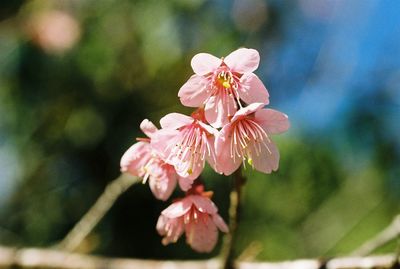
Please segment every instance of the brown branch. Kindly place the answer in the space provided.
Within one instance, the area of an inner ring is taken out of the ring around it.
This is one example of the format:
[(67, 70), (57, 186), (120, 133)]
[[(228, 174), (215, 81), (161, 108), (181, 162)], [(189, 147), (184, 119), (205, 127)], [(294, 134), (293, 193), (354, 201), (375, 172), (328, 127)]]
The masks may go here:
[(367, 255), (371, 253), (376, 249), (395, 239), (399, 236), (400, 232), (400, 215), (397, 215), (393, 220), (390, 225), (380, 232), (374, 237), (366, 242), (352, 253), (352, 255), (359, 256), (363, 256)]
[[(79, 254), (54, 250), (35, 248), (26, 248), (18, 249), (0, 246), (0, 268), (39, 268), (48, 269), (52, 268), (65, 269), (85, 268), (86, 269), (102, 269), (106, 268), (113, 269), (129, 269), (133, 268), (148, 269), (185, 269), (189, 268), (194, 269), (219, 269), (223, 262), (217, 259), (190, 261), (169, 261), (149, 260), (133, 259), (111, 258), (89, 255)], [(236, 262), (236, 268), (241, 269), (316, 269), (324, 268), (329, 269), (365, 269), (370, 268), (391, 269), (396, 260), (394, 253), (387, 255), (365, 257), (344, 257), (332, 259), (325, 263), (317, 259), (308, 259), (278, 262)]]
[(230, 229), (229, 233), (225, 236), (223, 248), (222, 252), (222, 256), (224, 261), (223, 269), (234, 269), (234, 247), (237, 235), (236, 234), (240, 217), (241, 203), (242, 189), (245, 183), (246, 179), (243, 177), (241, 169), (238, 169), (233, 175), (234, 185), (230, 194), (230, 203), (229, 214), (230, 218), (229, 223)]
[(94, 228), (98, 223), (104, 216), (112, 206), (120, 195), (124, 193), (127, 189), (135, 183), (139, 182), (140, 178), (123, 174), (111, 182), (107, 185), (104, 191), (94, 204), (65, 237), (55, 248), (62, 249), (62, 250), (71, 251), (75, 250), (86, 237)]

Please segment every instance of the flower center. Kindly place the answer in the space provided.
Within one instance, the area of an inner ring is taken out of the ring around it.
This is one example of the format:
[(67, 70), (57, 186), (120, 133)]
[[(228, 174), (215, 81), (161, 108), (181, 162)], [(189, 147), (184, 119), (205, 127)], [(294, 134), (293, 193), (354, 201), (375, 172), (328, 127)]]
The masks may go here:
[(230, 89), (231, 87), (235, 86), (235, 81), (231, 72), (223, 70), (217, 76), (217, 80), (220, 85), (224, 88), (226, 89)]
[[(239, 93), (238, 91), (240, 87), (240, 77), (239, 79), (240, 74), (235, 73), (231, 72), (228, 66), (223, 63), (210, 77), (210, 86), (207, 88), (211, 91), (210, 96), (218, 96), (218, 98), (224, 99), (223, 103), (233, 102), (233, 105), (236, 109), (238, 104), (241, 108)], [(237, 103), (232, 100), (232, 98), (225, 100), (228, 97), (233, 97), (237, 102)]]
[(200, 221), (207, 222), (208, 220), (208, 215), (207, 213), (203, 213), (198, 210), (195, 205), (192, 205), (191, 209), (184, 215), (184, 224), (195, 223), (199, 222)]

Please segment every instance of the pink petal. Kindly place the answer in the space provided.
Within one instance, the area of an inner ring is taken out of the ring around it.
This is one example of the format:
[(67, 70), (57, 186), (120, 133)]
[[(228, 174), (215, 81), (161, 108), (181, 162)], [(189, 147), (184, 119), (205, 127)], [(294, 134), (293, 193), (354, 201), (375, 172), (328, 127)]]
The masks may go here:
[(268, 149), (263, 146), (261, 148), (261, 154), (260, 152), (258, 156), (254, 147), (254, 145), (252, 149), (253, 164), (255, 169), (261, 172), (269, 174), (270, 173), (277, 170), (279, 166), (279, 152), (275, 145), (270, 141), (265, 141), (266, 145), (267, 145)]
[(178, 130), (170, 129), (162, 129), (158, 131), (152, 136), (151, 143), (151, 147), (159, 154), (161, 158), (165, 160), (169, 155), (172, 149), (171, 145), (174, 145), (179, 138), (180, 133)]
[(205, 107), (205, 116), (207, 121), (215, 128), (220, 128), (229, 123), (230, 117), (236, 112), (235, 101), (233, 97), (229, 95), (221, 93), (217, 95), (211, 96), (208, 100)]
[(190, 125), (194, 120), (192, 117), (178, 113), (172, 113), (168, 114), (162, 118), (161, 117), (160, 123), (162, 128), (175, 129), (177, 129), (181, 127), (186, 125)]
[(219, 171), (218, 164), (215, 149), (215, 138), (214, 136), (210, 136), (209, 138), (208, 136), (208, 143), (210, 152), (206, 154), (206, 159), (209, 164), (217, 173), (222, 173)]
[(208, 98), (209, 94), (206, 89), (208, 81), (205, 77), (197, 75), (193, 75), (180, 89), (178, 93), (178, 97), (179, 97), (181, 102), (184, 106), (193, 107), (199, 107), (203, 105), (204, 101)]
[(151, 157), (151, 148), (149, 143), (145, 142), (137, 142), (128, 149), (123, 155), (120, 162), (121, 172), (128, 172), (135, 176), (143, 176), (143, 174), (140, 170), (144, 167)]
[(218, 211), (217, 207), (215, 205), (209, 198), (199, 195), (190, 195), (186, 198), (191, 200), (199, 211), (203, 213), (214, 214)]
[(214, 136), (218, 135), (219, 131), (211, 126), (203, 122), (199, 121), (198, 120), (198, 124), (210, 134)]
[(185, 199), (180, 200), (175, 202), (165, 209), (163, 210), (161, 214), (169, 218), (176, 218), (182, 216), (189, 211), (193, 203), (191, 199), (183, 198)]
[(177, 162), (173, 162), (173, 164), (175, 167), (176, 171), (179, 176), (187, 178), (193, 181), (194, 180), (199, 177), (199, 176), (203, 170), (205, 165), (205, 160), (200, 160), (196, 163), (193, 163), (191, 169), (191, 173), (189, 174), (186, 168), (187, 166), (187, 162), (183, 163), (181, 161), (177, 160), (175, 161)]
[(257, 69), (259, 64), (260, 58), (258, 51), (257, 51), (253, 49), (241, 48), (229, 54), (224, 60), (224, 61), (231, 70), (235, 72), (242, 73), (242, 74), (247, 72), (251, 73)]
[(226, 126), (222, 128), (219, 135), (216, 140), (216, 150), (218, 167), (218, 171), (226, 175), (230, 175), (239, 168), (241, 164), (241, 160), (237, 157), (234, 158), (231, 154), (231, 150), (230, 146), (232, 137), (230, 125), (226, 125)]
[(178, 182), (181, 189), (181, 190), (186, 191), (188, 191), (191, 187), (194, 181), (194, 179), (192, 179), (185, 177), (178, 176)]
[(176, 176), (177, 178), (177, 176), (173, 167), (167, 164), (163, 163), (163, 167), (159, 167), (162, 169), (162, 173), (160, 176), (156, 177), (150, 176), (149, 181), (149, 185), (152, 192), (157, 199), (165, 201), (170, 197), (176, 185), (177, 181)]
[(242, 76), (240, 80), (241, 84), (241, 86), (239, 89), (239, 95), (242, 100), (247, 104), (256, 103), (256, 102), (265, 104), (266, 106), (269, 102), (269, 94), (262, 81), (253, 73), (247, 73)]
[(191, 65), (193, 69), (194, 72), (198, 75), (205, 75), (212, 72), (221, 65), (222, 61), (222, 60), (210, 54), (206, 53), (199, 53), (194, 56), (191, 61)]
[(140, 125), (140, 129), (149, 137), (151, 138), (152, 135), (158, 130), (156, 126), (150, 121), (148, 119), (144, 119), (141, 123)]
[(258, 110), (262, 108), (266, 104), (260, 103), (253, 103), (237, 111), (231, 120), (232, 123), (241, 117), (246, 116), (253, 113)]
[(286, 131), (289, 129), (290, 125), (287, 115), (278, 111), (271, 109), (260, 109), (262, 110), (258, 110), (255, 114), (255, 118), (256, 120), (265, 131), (269, 134), (278, 134)]
[(211, 252), (215, 246), (217, 242), (218, 238), (218, 231), (216, 226), (209, 216), (206, 216), (205, 219), (202, 219), (196, 223), (192, 222), (185, 226), (186, 237), (186, 241), (192, 248), (198, 252)]
[(183, 233), (184, 229), (184, 224), (182, 218), (176, 219), (170, 219), (162, 215), (161, 214), (157, 222), (156, 228), (159, 234), (163, 236), (165, 236), (162, 241), (163, 245), (166, 245), (172, 242), (172, 243), (176, 242)]
[(211, 216), (213, 221), (216, 225), (222, 232), (227, 233), (229, 232), (229, 229), (227, 225), (220, 215), (219, 214), (215, 214)]
[(162, 234), (162, 236), (166, 234), (166, 230), (165, 228), (169, 220), (170, 219), (161, 214), (158, 219), (156, 226), (156, 229), (161, 236)]

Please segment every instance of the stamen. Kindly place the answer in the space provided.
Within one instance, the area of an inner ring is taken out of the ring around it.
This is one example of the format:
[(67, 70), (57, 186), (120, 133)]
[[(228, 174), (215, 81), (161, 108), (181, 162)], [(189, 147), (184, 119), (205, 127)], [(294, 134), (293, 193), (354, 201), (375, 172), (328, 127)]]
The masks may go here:
[(243, 165), (246, 169), (246, 162), (254, 168), (254, 162), (253, 156), (259, 157), (262, 152), (263, 147), (267, 150), (269, 154), (273, 154), (268, 145), (270, 141), (267, 133), (265, 131), (259, 124), (252, 120), (247, 118), (237, 121), (233, 126), (233, 132), (230, 143), (230, 153), (231, 157), (236, 163), (236, 157), (242, 158)]

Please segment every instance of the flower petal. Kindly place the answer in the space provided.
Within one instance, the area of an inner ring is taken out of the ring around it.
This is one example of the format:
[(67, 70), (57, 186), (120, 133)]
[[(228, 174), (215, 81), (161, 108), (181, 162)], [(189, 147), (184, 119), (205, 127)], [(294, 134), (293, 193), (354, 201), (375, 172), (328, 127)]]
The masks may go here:
[(269, 94), (263, 83), (258, 77), (258, 76), (253, 73), (246, 73), (240, 78), (241, 86), (238, 91), (239, 93), (240, 98), (247, 104), (256, 103), (254, 102), (262, 103), (266, 105), (269, 103)]
[(217, 173), (222, 173), (219, 171), (217, 159), (215, 151), (215, 137), (213, 136), (211, 136), (207, 138), (209, 147), (206, 154), (206, 159), (208, 163)]
[(217, 213), (218, 210), (215, 204), (209, 198), (199, 195), (190, 195), (186, 198), (191, 200), (199, 211), (203, 213), (213, 214)]
[(149, 185), (152, 192), (157, 199), (165, 201), (170, 197), (176, 185), (177, 181), (177, 176), (173, 167), (173, 166), (163, 163), (160, 165), (156, 165), (155, 164), (156, 168), (152, 167), (149, 168), (154, 169), (159, 169), (158, 174), (156, 170), (152, 172), (158, 176), (150, 176), (149, 181)]
[(145, 142), (137, 142), (128, 149), (123, 155), (120, 162), (121, 172), (127, 172), (135, 176), (143, 176), (142, 168), (144, 167), (151, 157), (151, 148), (149, 143)]
[(220, 215), (219, 214), (215, 214), (211, 216), (213, 221), (216, 225), (222, 232), (227, 233), (229, 232), (229, 229), (227, 225)]
[(219, 131), (211, 126), (203, 122), (199, 121), (198, 120), (198, 124), (210, 134), (214, 136), (218, 135)]
[(209, 95), (206, 88), (208, 83), (208, 81), (205, 77), (197, 75), (192, 75), (189, 79), (180, 89), (178, 93), (178, 97), (179, 97), (181, 102), (184, 106), (193, 107), (200, 107), (208, 97)]
[(184, 198), (184, 199), (177, 201), (173, 203), (168, 207), (161, 212), (161, 214), (169, 218), (176, 218), (182, 216), (189, 211), (193, 203), (191, 199)]
[(216, 145), (216, 151), (218, 167), (218, 171), (226, 175), (230, 175), (239, 168), (241, 164), (241, 160), (237, 156), (233, 157), (231, 150), (231, 143), (232, 137), (230, 124), (225, 126), (224, 126), (220, 132), (219, 136), (217, 137), (215, 145)]
[(154, 151), (164, 160), (168, 157), (170, 153), (172, 148), (171, 145), (175, 145), (177, 140), (180, 138), (180, 134), (178, 130), (172, 129), (161, 129), (156, 132), (152, 137), (151, 142), (151, 146)]
[(261, 146), (261, 151), (257, 156), (255, 146), (254, 144), (251, 150), (252, 150), (253, 164), (255, 169), (261, 172), (269, 174), (270, 173), (277, 170), (279, 166), (279, 152), (277, 148), (273, 143), (272, 141), (263, 141), (265, 142), (267, 147)]
[(171, 113), (166, 115), (160, 120), (160, 124), (162, 128), (175, 129), (177, 129), (183, 126), (193, 123), (194, 119), (191, 117), (183, 114), (177, 113)]
[(234, 51), (227, 56), (224, 60), (224, 61), (231, 70), (235, 72), (242, 73), (242, 74), (248, 72), (250, 73), (257, 69), (259, 64), (260, 58), (259, 54), (257, 50), (244, 48), (240, 48), (240, 49)]
[(206, 53), (199, 53), (194, 56), (191, 61), (191, 65), (193, 69), (194, 72), (198, 75), (205, 75), (212, 72), (221, 65), (222, 61), (222, 60), (210, 54)]
[(207, 121), (215, 128), (220, 128), (229, 123), (230, 117), (233, 116), (236, 111), (236, 104), (234, 99), (232, 96), (222, 93), (217, 95), (211, 96), (208, 100), (205, 107), (205, 116)]
[(187, 191), (190, 189), (194, 181), (194, 179), (191, 179), (187, 177), (184, 177), (178, 176), (178, 180), (179, 186), (181, 189), (182, 190), (186, 192)]
[(261, 109), (257, 111), (256, 110), (255, 117), (256, 120), (264, 130), (269, 134), (278, 134), (286, 131), (289, 129), (290, 125), (287, 115), (276, 110), (270, 109)]
[(246, 116), (253, 113), (258, 110), (262, 108), (266, 104), (260, 103), (253, 103), (237, 111), (231, 120), (232, 123), (241, 117)]
[(140, 129), (149, 137), (151, 138), (152, 135), (158, 130), (156, 126), (150, 121), (148, 119), (144, 119), (141, 123), (140, 125)]
[(218, 238), (218, 231), (216, 226), (209, 216), (207, 214), (201, 221), (195, 222), (191, 222), (185, 226), (186, 237), (186, 241), (192, 248), (198, 252), (211, 252), (215, 246), (217, 242)]
[(176, 157), (176, 161), (173, 161), (173, 165), (175, 166), (176, 171), (179, 176), (187, 178), (190, 180), (194, 180), (199, 177), (199, 176), (203, 170), (205, 165), (205, 159), (203, 160), (199, 160), (191, 165), (191, 170), (189, 171), (187, 170), (188, 164), (188, 162), (183, 162), (177, 158)]
[(163, 245), (167, 245), (167, 244), (176, 242), (183, 233), (184, 231), (184, 224), (182, 218), (178, 219), (170, 219), (164, 216), (165, 215), (160, 215), (156, 225), (156, 228), (158, 232), (161, 236), (165, 236), (162, 241)]

